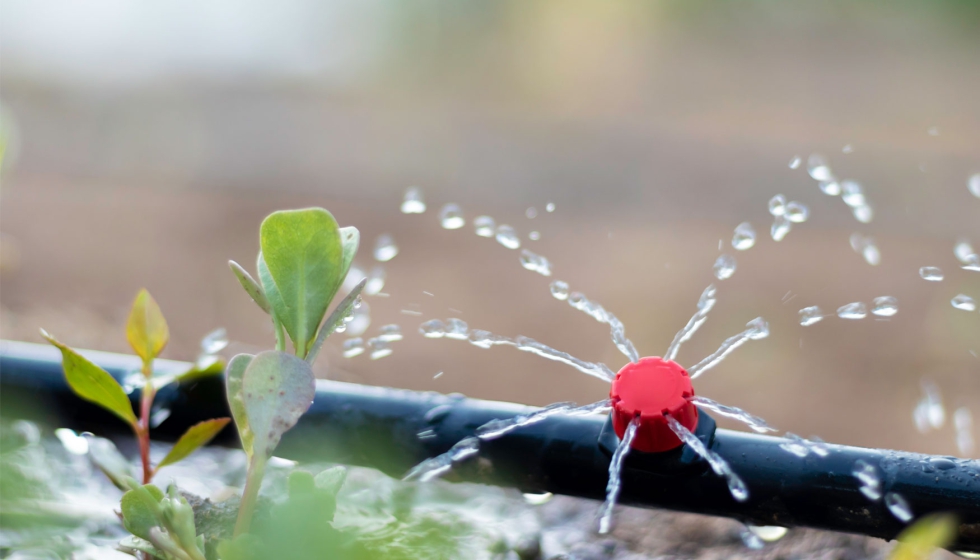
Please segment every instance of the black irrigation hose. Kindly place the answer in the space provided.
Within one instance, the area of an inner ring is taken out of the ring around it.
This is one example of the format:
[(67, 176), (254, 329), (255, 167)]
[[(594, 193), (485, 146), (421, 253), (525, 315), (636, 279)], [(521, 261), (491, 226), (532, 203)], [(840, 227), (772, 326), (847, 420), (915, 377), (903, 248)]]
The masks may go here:
[[(955, 550), (980, 552), (980, 461), (832, 445), (828, 456), (798, 457), (778, 447), (788, 440), (714, 428), (714, 422), (706, 415), (696, 431), (709, 448), (723, 457), (744, 480), (751, 494), (743, 504), (733, 500), (725, 483), (686, 448), (658, 455), (630, 454), (626, 461), (620, 503), (730, 517), (755, 525), (804, 526), (892, 539), (907, 526), (889, 512), (882, 500), (871, 501), (860, 492), (858, 480), (850, 473), (858, 459), (879, 467), (883, 493), (898, 492), (908, 501), (916, 517), (935, 512), (955, 512), (960, 520)], [(289, 459), (326, 461), (373, 467), (398, 478), (423, 459), (438, 455), (491, 419), (509, 417), (530, 409), (514, 404), (319, 380), (315, 402), (299, 424), (284, 437), (276, 454)], [(482, 445), (479, 455), (456, 466), (444, 478), (513, 487), (532, 493), (547, 492), (603, 500), (611, 448), (617, 442), (604, 416), (555, 416)], [(0, 410), (13, 411), (75, 429), (103, 433), (124, 428), (117, 419), (72, 395), (64, 380), (58, 351), (46, 346), (0, 340)], [(153, 436), (173, 440), (195, 422), (228, 414), (220, 377), (161, 390), (157, 401), (171, 407), (173, 413), (155, 431)], [(134, 358), (95, 352), (89, 356), (119, 378), (139, 365)], [(237, 436), (227, 428), (215, 443), (236, 446)], [(158, 369), (184, 370), (189, 364), (160, 361)]]

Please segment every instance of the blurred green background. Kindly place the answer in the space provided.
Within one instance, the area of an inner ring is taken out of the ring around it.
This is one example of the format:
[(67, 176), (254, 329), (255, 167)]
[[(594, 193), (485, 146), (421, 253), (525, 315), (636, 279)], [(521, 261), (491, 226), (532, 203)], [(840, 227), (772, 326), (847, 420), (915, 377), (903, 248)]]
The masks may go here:
[[(319, 374), (337, 379), (529, 403), (599, 400), (607, 388), (569, 368), (503, 347), (485, 351), (459, 341), (422, 339), (416, 328), (424, 319), (459, 316), (472, 326), (511, 336), (522, 334), (616, 369), (624, 363), (602, 326), (548, 295), (549, 280), (520, 269), (517, 253), (473, 234), (472, 218), (483, 213), (516, 227), (526, 247), (551, 258), (558, 277), (619, 315), (643, 355), (659, 355), (694, 310), (698, 295), (713, 279), (711, 265), (739, 222), (750, 221), (761, 236), (754, 249), (739, 253), (736, 276), (719, 284), (720, 301), (703, 329), (682, 350), (679, 361), (690, 366), (759, 314), (770, 320), (772, 336), (747, 345), (695, 384), (700, 394), (751, 410), (781, 429), (850, 444), (960, 455), (950, 417), (939, 431), (920, 435), (911, 418), (923, 378), (938, 384), (948, 413), (963, 406), (980, 416), (980, 315), (952, 309), (950, 298), (962, 292), (980, 300), (980, 274), (959, 269), (952, 247), (962, 238), (980, 247), (980, 202), (966, 190), (966, 178), (980, 169), (980, 2), (614, 2), (600, 1), (500, 2), (288, 1), (275, 3), (6, 0), (0, 8), (0, 93), (10, 145), (4, 165), (0, 218), (3, 235), (0, 337), (36, 341), (40, 325), (74, 346), (126, 352), (121, 326), (134, 292), (145, 285), (161, 304), (174, 333), (166, 358), (193, 359), (200, 337), (218, 325), (228, 327), (233, 352), (272, 346), (271, 328), (224, 265), (229, 257), (253, 267), (260, 218), (274, 209), (319, 204), (362, 231), (361, 268), (372, 269), (370, 250), (377, 234), (392, 233), (402, 252), (387, 265), (386, 297), (369, 298), (372, 336), (381, 324), (399, 323), (407, 335), (384, 360), (343, 359), (338, 335)], [(840, 201), (823, 195), (804, 169), (788, 169), (791, 157), (823, 153), (839, 177), (860, 180), (875, 211), (873, 223), (860, 225)], [(798, 324), (798, 309), (814, 304), (827, 310), (882, 295), (898, 297), (900, 312), (888, 321), (827, 319), (806, 329)], [(767, 199), (778, 193), (810, 205), (812, 217), (777, 244), (768, 237)], [(872, 268), (848, 246), (854, 232), (874, 236), (883, 257)], [(409, 185), (421, 186), (430, 208), (422, 216), (399, 213), (400, 196)], [(446, 202), (460, 203), (469, 222), (461, 231), (440, 229), (437, 210)], [(946, 270), (944, 283), (925, 283), (916, 271), (929, 264)]]

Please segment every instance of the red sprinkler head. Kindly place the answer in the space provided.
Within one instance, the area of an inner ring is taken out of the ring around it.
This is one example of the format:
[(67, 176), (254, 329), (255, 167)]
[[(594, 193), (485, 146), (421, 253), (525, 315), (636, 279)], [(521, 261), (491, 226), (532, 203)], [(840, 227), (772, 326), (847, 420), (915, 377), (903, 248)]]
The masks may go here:
[(635, 363), (630, 362), (621, 369), (612, 383), (610, 393), (613, 409), (613, 427), (617, 435), (622, 438), (628, 425), (633, 418), (640, 415), (640, 423), (631, 448), (643, 452), (663, 452), (679, 447), (682, 443), (667, 424), (664, 414), (668, 414), (693, 433), (698, 423), (698, 412), (696, 406), (687, 399), (695, 395), (688, 373), (676, 362), (656, 357), (645, 357)]

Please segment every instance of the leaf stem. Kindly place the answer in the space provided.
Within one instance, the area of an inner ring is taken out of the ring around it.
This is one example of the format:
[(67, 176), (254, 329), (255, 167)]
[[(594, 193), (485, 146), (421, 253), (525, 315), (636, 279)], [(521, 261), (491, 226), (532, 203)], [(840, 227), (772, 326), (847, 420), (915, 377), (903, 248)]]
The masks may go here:
[(257, 505), (257, 498), (264, 472), (265, 465), (267, 460), (263, 453), (252, 455), (246, 476), (246, 481), (235, 527), (234, 536), (236, 537), (249, 531), (252, 518)]
[(156, 390), (152, 382), (152, 360), (147, 360), (144, 364), (142, 372), (146, 380), (141, 392), (141, 400), (139, 424), (134, 429), (138, 439), (143, 470), (143, 484), (149, 484), (154, 474), (149, 455), (150, 447), (150, 419)]

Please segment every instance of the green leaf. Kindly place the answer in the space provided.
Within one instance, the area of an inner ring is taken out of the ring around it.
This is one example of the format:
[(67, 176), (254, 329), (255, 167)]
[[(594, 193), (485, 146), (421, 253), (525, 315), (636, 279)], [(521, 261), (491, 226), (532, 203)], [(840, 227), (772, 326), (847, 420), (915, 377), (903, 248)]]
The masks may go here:
[(327, 337), (335, 331), (337, 327), (350, 313), (360, 294), (367, 282), (367, 277), (361, 280), (341, 302), (324, 322), (314, 342), (310, 347), (306, 360), (312, 365)]
[(233, 260), (229, 260), (228, 264), (240, 283), (247, 293), (260, 308), (267, 313), (271, 315), (271, 307), (269, 302), (262, 290), (261, 286), (252, 277), (246, 270)]
[(132, 466), (118, 450), (113, 442), (107, 439), (93, 436), (86, 436), (89, 447), (89, 456), (93, 464), (108, 477), (113, 484), (124, 491), (130, 489), (130, 480), (132, 480)]
[(160, 503), (164, 496), (163, 492), (157, 487), (151, 484), (147, 484), (129, 491), (124, 494), (121, 500), (124, 527), (131, 533), (140, 538), (149, 540), (149, 530), (154, 527), (160, 526), (161, 518)]
[(315, 393), (315, 379), (309, 364), (305, 361), (284, 352), (266, 351), (255, 356), (245, 370), (242, 381), (242, 394), (249, 425), (253, 435), (253, 450), (256, 455), (268, 457), (278, 444), (283, 433), (292, 428), (312, 403)]
[(345, 482), (348, 472), (346, 468), (342, 466), (335, 466), (318, 473), (314, 478), (316, 487), (322, 491), (327, 493), (335, 497)]
[(169, 340), (169, 330), (159, 306), (146, 289), (141, 289), (134, 300), (127, 323), (126, 329), (127, 339), (134, 350), (142, 359), (144, 363), (148, 363), (159, 355)]
[(343, 259), (342, 268), (340, 276), (340, 283), (342, 284), (347, 275), (353, 260), (358, 250), (360, 237), (359, 230), (353, 226), (339, 228), (343, 252)]
[[(344, 248), (336, 221), (329, 212), (321, 208), (310, 208), (301, 210), (279, 211), (268, 216), (260, 227), (260, 242), (263, 258), (281, 298), (279, 302), (269, 298), (275, 312), (292, 341), (298, 356), (304, 357), (330, 302), (340, 286), (343, 276)], [(265, 288), (265, 278), (260, 278)]]
[(226, 391), (230, 409), (241, 439), (243, 448), (250, 460), (253, 453), (253, 434), (249, 426), (242, 393), (242, 381), (244, 372), (255, 356), (247, 354), (240, 354), (233, 357), (229, 363), (225, 373)]
[(928, 560), (936, 549), (947, 547), (955, 541), (958, 523), (956, 516), (949, 514), (934, 514), (922, 518), (906, 529), (898, 537), (899, 544), (894, 548), (889, 556), (889, 560)]
[(208, 443), (230, 422), (231, 418), (219, 418), (201, 422), (191, 427), (185, 432), (171, 449), (162, 461), (158, 464), (157, 468), (178, 462), (186, 457), (198, 448)]
[(257, 258), (257, 268), (260, 280), (262, 284), (264, 292), (269, 300), (272, 310), (271, 315), (273, 321), (276, 340), (276, 349), (285, 350), (285, 344), (283, 338), (282, 313), (286, 306), (283, 301), (277, 286), (260, 251)]
[(128, 397), (118, 382), (107, 372), (70, 348), (59, 342), (41, 328), (41, 335), (61, 351), (63, 358), (62, 362), (67, 382), (74, 392), (79, 396), (102, 407), (115, 414), (123, 420), (133, 426), (137, 425), (137, 420)]

